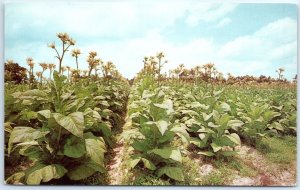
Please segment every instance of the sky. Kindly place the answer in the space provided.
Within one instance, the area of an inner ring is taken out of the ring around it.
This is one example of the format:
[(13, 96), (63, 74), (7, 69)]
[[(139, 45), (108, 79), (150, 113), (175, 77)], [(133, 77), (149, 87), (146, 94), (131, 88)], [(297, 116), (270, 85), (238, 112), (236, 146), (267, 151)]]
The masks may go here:
[[(284, 76), (290, 81), (297, 72), (297, 6), (292, 4), (257, 4), (205, 3), (194, 0), (181, 0), (147, 1), (127, 0), (123, 1), (82, 2), (28, 3), (8, 3), (5, 7), (5, 59), (12, 59), (26, 68), (26, 57), (31, 57), (37, 62), (58, 63), (54, 50), (46, 45), (55, 41), (56, 46), (60, 46), (60, 41), (55, 35), (59, 32), (67, 32), (76, 42), (75, 48), (79, 48), (83, 54), (79, 57), (79, 69), (87, 69), (88, 65), (86, 59), (90, 51), (97, 51), (100, 58), (104, 61), (112, 61), (123, 75), (128, 78), (132, 78), (142, 69), (144, 56), (152, 56), (161, 51), (165, 53), (168, 63), (163, 67), (163, 72), (173, 69), (182, 63), (188, 68), (207, 63), (214, 63), (217, 69), (225, 74), (230, 73), (236, 76), (247, 74), (257, 76), (263, 75), (277, 77), (276, 70), (281, 67), (285, 69)], [(68, 51), (63, 62), (64, 66), (76, 67), (75, 60)], [(41, 70), (39, 66), (35, 66), (35, 71)]]

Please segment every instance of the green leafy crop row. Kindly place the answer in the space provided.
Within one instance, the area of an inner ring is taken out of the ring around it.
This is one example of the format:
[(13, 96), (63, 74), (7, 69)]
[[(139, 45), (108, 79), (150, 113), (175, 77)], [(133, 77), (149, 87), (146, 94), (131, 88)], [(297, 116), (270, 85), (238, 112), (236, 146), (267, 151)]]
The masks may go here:
[[(128, 94), (124, 87), (124, 84), (115, 83), (110, 86), (106, 86), (96, 83), (88, 86), (78, 83), (74, 85), (67, 85), (65, 76), (58, 74), (55, 70), (54, 75), (54, 80), (50, 85), (35, 89), (15, 92), (7, 99), (16, 104), (22, 108), (6, 113), (6, 130), (9, 137), (7, 144), (7, 160), (14, 153), (19, 154), (33, 161), (33, 165), (24, 171), (18, 172), (7, 179), (8, 183), (16, 181), (32, 185), (38, 184), (52, 180), (61, 178), (65, 176), (72, 180), (79, 180), (84, 179), (92, 175), (96, 172), (105, 173), (105, 167), (104, 163), (107, 146), (111, 145), (111, 130), (120, 117), (121, 112), (126, 106), (126, 98)], [(10, 113), (14, 113), (13, 117)]]

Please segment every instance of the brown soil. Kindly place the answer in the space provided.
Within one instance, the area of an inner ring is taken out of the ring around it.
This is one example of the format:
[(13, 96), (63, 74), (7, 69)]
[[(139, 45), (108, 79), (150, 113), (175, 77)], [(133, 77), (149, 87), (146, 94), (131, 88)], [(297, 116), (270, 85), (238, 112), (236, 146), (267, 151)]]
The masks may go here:
[[(106, 185), (122, 185), (122, 180), (124, 172), (122, 169), (123, 156), (125, 151), (124, 144), (123, 140), (117, 140), (118, 138), (116, 137), (114, 138), (115, 142), (113, 149), (110, 152), (110, 156), (109, 161), (106, 166), (107, 170), (108, 184)], [(127, 124), (128, 126), (128, 119), (127, 112), (128, 110), (126, 108), (126, 112), (122, 115), (123, 121), (122, 125), (119, 129), (119, 130), (115, 132), (115, 135), (119, 135), (123, 132), (124, 126), (125, 128)]]
[(124, 155), (124, 149), (123, 142), (118, 142), (112, 152), (112, 155), (113, 157), (107, 167), (109, 179), (108, 185), (121, 185), (122, 176), (123, 172), (121, 171), (122, 157), (123, 153)]

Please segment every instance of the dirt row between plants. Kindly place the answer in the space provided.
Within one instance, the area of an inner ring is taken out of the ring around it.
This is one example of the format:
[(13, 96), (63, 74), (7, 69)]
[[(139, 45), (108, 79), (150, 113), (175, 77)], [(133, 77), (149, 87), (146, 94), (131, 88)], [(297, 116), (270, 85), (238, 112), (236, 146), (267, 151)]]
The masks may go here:
[(124, 152), (124, 147), (122, 142), (118, 142), (113, 150), (113, 155), (114, 155), (110, 162), (107, 166), (108, 173), (109, 177), (108, 185), (121, 185), (122, 181), (121, 182), (123, 172), (121, 172), (121, 167), (122, 159)]
[(114, 138), (113, 147), (109, 153), (110, 154), (110, 158), (108, 163), (106, 166), (108, 178), (107, 182), (108, 184), (106, 185), (122, 185), (123, 172), (121, 169), (125, 147), (124, 149), (124, 142), (119, 140), (119, 137), (123, 131), (123, 129), (126, 124), (127, 119), (128, 117), (128, 113), (127, 115), (128, 110), (126, 106), (126, 112), (123, 117), (123, 124), (120, 130), (116, 131), (118, 132), (114, 134)]

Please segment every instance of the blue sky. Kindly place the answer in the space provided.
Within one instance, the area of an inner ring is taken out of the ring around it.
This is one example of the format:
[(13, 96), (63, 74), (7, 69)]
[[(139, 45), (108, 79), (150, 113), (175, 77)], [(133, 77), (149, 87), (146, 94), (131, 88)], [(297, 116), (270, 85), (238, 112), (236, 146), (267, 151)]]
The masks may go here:
[[(54, 42), (58, 45), (59, 41), (56, 37), (57, 32), (66, 32), (76, 40), (76, 45), (83, 53), (79, 59), (79, 68), (87, 69), (86, 57), (89, 51), (96, 51), (104, 61), (113, 61), (124, 77), (132, 78), (143, 66), (142, 60), (144, 56), (154, 55), (160, 51), (164, 51), (169, 62), (165, 66), (164, 71), (175, 68), (182, 63), (188, 68), (211, 62), (215, 64), (218, 70), (225, 74), (229, 72), (236, 76), (248, 74), (257, 76), (262, 75), (277, 77), (276, 69), (280, 67), (285, 68), (285, 76), (288, 80), (295, 76), (297, 69), (297, 9), (295, 5), (289, 4), (229, 4), (203, 3), (196, 0), (176, 1), (165, 0), (167, 1), (125, 1), (78, 3), (13, 3), (5, 5), (5, 58), (13, 60), (26, 67), (26, 57), (33, 57), (36, 63), (43, 62), (50, 62), (57, 63), (53, 50), (47, 47), (48, 43)], [(75, 67), (75, 61), (68, 53), (63, 64)], [(40, 66), (35, 66), (36, 72)]]

